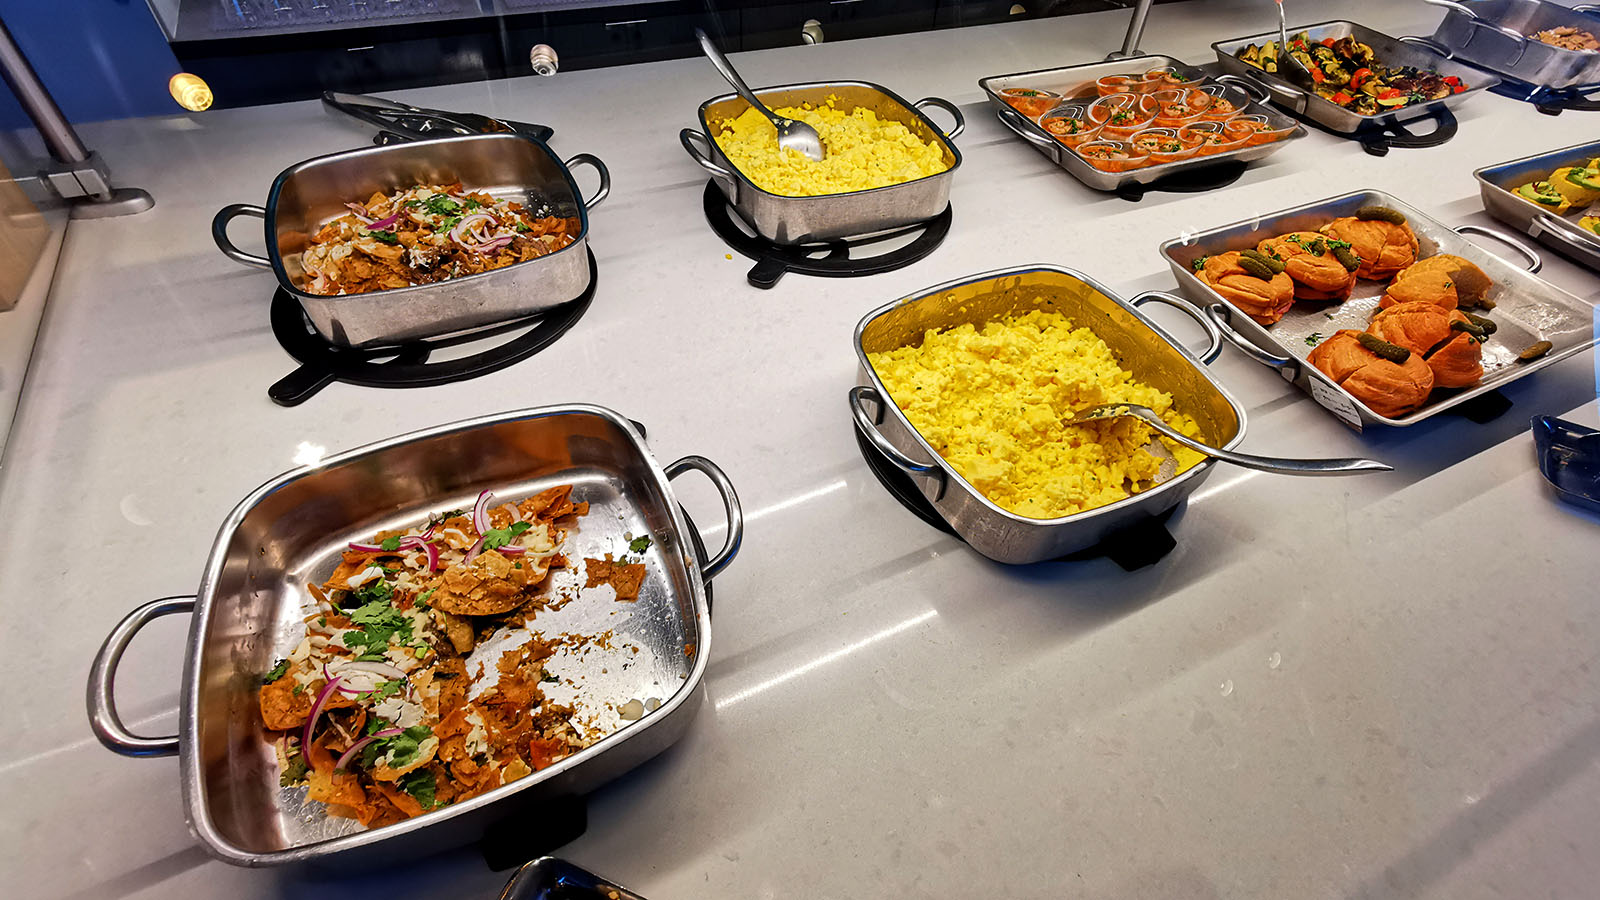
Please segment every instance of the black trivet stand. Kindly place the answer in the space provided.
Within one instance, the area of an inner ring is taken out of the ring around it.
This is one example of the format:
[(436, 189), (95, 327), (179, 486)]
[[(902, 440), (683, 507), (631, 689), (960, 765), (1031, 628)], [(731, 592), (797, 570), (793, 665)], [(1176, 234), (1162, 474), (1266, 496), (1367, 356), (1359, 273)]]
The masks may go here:
[[(757, 262), (746, 275), (750, 284), (761, 289), (773, 288), (786, 272), (823, 277), (852, 277), (879, 274), (907, 266), (924, 258), (940, 245), (947, 235), (953, 218), (951, 206), (932, 219), (903, 228), (862, 238), (797, 245), (781, 245), (748, 233), (715, 183), (708, 182), (703, 199), (705, 215), (714, 232), (736, 251)], [(918, 236), (905, 246), (874, 256), (857, 257), (856, 251), (913, 234)]]
[[(588, 255), (590, 271), (589, 286), (581, 296), (563, 305), (533, 316), (474, 330), (382, 348), (360, 349), (339, 346), (326, 340), (312, 328), (297, 302), (281, 289), (275, 294), (270, 312), (273, 331), (283, 348), (301, 365), (268, 388), (268, 396), (281, 406), (297, 406), (334, 381), (371, 387), (396, 388), (435, 386), (469, 379), (494, 372), (534, 355), (566, 333), (587, 310), (597, 285), (597, 263), (591, 250)], [(435, 350), (518, 332), (523, 332), (481, 352), (446, 361), (428, 362)]]
[[(1176, 542), (1164, 525), (1176, 511), (1175, 507), (1157, 516), (1148, 516), (1114, 533), (1090, 548), (1059, 557), (1051, 562), (1074, 562), (1106, 557), (1126, 571), (1133, 571), (1154, 564), (1175, 548)], [(902, 505), (927, 524), (947, 534), (960, 538), (921, 492), (909, 476), (882, 455), (859, 430), (855, 428), (858, 447), (869, 468), (888, 492)]]
[(1578, 89), (1555, 89), (1530, 85), (1519, 81), (1504, 79), (1489, 90), (1499, 95), (1534, 104), (1538, 112), (1546, 115), (1555, 116), (1566, 110), (1583, 111), (1600, 111), (1600, 97), (1595, 96), (1598, 89), (1592, 87), (1586, 91)]
[[(1331, 129), (1302, 115), (1296, 114), (1297, 118), (1305, 124), (1338, 137), (1359, 141), (1367, 153), (1376, 156), (1386, 156), (1391, 148), (1426, 148), (1440, 145), (1452, 139), (1458, 131), (1458, 121), (1450, 109), (1440, 106), (1428, 115), (1402, 123), (1365, 126), (1354, 132), (1342, 132)], [(1433, 130), (1424, 134), (1417, 134), (1406, 127), (1432, 119), (1436, 124)]]
[(1242, 176), (1248, 166), (1246, 161), (1228, 160), (1209, 166), (1199, 167), (1165, 176), (1147, 184), (1128, 183), (1116, 189), (1115, 193), (1124, 200), (1137, 203), (1149, 192), (1197, 193), (1221, 188), (1233, 184)]

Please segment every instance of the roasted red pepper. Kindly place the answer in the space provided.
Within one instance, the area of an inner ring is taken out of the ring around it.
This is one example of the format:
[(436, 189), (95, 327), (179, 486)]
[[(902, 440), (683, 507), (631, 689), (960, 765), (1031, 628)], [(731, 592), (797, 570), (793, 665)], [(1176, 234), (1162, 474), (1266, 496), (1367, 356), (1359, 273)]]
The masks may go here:
[(1334, 102), (1342, 105), (1350, 103), (1353, 99), (1351, 95), (1343, 91), (1340, 91), (1333, 94), (1330, 99)]
[(1366, 80), (1372, 77), (1372, 72), (1370, 68), (1363, 67), (1356, 70), (1351, 76), (1349, 83), (1349, 87), (1353, 90), (1359, 89)]

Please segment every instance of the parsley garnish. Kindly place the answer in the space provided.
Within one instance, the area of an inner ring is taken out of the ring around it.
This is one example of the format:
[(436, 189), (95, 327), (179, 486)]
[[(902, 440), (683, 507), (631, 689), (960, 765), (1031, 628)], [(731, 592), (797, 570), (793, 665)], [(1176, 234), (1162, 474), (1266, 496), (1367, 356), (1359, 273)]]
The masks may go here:
[(436, 799), (436, 780), (433, 772), (427, 769), (420, 769), (402, 776), (399, 782), (401, 788), (419, 802), (424, 809), (431, 809), (438, 805)]
[(518, 222), (515, 226), (515, 230), (520, 233), (525, 233), (532, 230), (528, 225)]
[(440, 215), (452, 215), (461, 211), (462, 206), (443, 194), (436, 194), (431, 196), (424, 202), (424, 206), (431, 212)]
[(263, 684), (269, 684), (282, 678), (287, 671), (289, 664), (288, 660), (280, 658), (275, 664), (263, 677)]
[(507, 545), (517, 536), (528, 530), (532, 526), (526, 522), (517, 522), (511, 524), (508, 528), (500, 529), (491, 529), (482, 536), (482, 551), (494, 550)]
[(379, 545), (384, 551), (395, 551), (399, 549), (400, 541), (400, 537), (396, 535), (383, 540)]
[(424, 205), (424, 201), (416, 198), (406, 200), (404, 205), (410, 208), (416, 208)]
[(482, 207), (483, 204), (476, 200), (470, 197), (469, 197), (462, 200), (462, 205), (469, 210), (474, 210)]
[(1322, 340), (1322, 336), (1320, 332), (1313, 332), (1305, 338), (1305, 343), (1309, 346), (1315, 346)]
[(393, 245), (398, 243), (398, 236), (392, 231), (381, 230), (369, 231), (369, 235), (374, 239), (382, 243)]
[(638, 554), (642, 554), (651, 546), (652, 542), (651, 538), (647, 535), (643, 535), (632, 540), (628, 546), (629, 551)]

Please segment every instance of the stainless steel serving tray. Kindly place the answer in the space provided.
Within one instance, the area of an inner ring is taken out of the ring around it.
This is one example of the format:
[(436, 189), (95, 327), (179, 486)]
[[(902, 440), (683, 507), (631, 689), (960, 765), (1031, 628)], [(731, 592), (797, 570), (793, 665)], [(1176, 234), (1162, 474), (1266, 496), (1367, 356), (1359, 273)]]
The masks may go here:
[[(539, 799), (585, 792), (652, 757), (683, 735), (701, 702), (711, 636), (706, 583), (737, 553), (743, 526), (736, 495), (720, 470), (702, 457), (685, 457), (663, 468), (654, 461), (631, 422), (597, 406), (564, 405), (504, 413), (422, 431), (362, 447), (280, 476), (248, 495), (223, 522), (195, 596), (154, 601), (131, 612), (113, 631), (94, 662), (89, 685), (90, 722), (106, 747), (128, 755), (180, 755), (185, 809), (191, 829), (209, 853), (230, 864), (257, 867), (339, 856), (340, 861), (366, 865), (409, 859), (479, 839), (492, 824), (510, 814), (539, 815)], [(256, 696), (261, 675), (303, 638), (306, 583), (323, 580), (336, 566), (347, 543), (386, 529), (417, 525), (434, 511), (468, 507), (483, 488), (510, 502), (563, 483), (574, 485), (573, 498), (591, 504), (566, 538), (567, 570), (552, 570), (548, 589), (582, 588), (581, 559), (626, 547), (626, 533), (651, 535), (646, 578), (635, 604), (578, 599), (552, 614), (562, 633), (614, 632), (616, 643), (636, 646), (625, 667), (603, 652), (563, 663), (593, 710), (602, 702), (662, 697), (661, 706), (569, 758), (490, 792), (397, 824), (370, 830), (304, 800), (304, 788), (280, 788), (274, 750), (262, 725)], [(157, 616), (192, 612), (176, 737), (138, 737), (124, 728), (111, 701), (117, 664), (133, 634)], [(722, 495), (728, 519), (728, 540), (720, 552), (703, 560), (668, 480), (692, 468), (708, 476)]]
[(1273, 102), (1339, 133), (1353, 133), (1368, 127), (1384, 126), (1428, 116), (1440, 109), (1454, 105), (1499, 83), (1501, 79), (1468, 66), (1449, 60), (1422, 46), (1395, 38), (1350, 21), (1336, 20), (1309, 26), (1289, 27), (1290, 36), (1305, 30), (1313, 42), (1350, 36), (1372, 47), (1378, 59), (1388, 66), (1411, 66), (1421, 69), (1432, 69), (1445, 76), (1456, 76), (1469, 86), (1466, 91), (1436, 100), (1410, 105), (1392, 112), (1363, 116), (1321, 97), (1298, 88), (1285, 79), (1244, 63), (1237, 55), (1249, 46), (1279, 39), (1277, 31), (1214, 43), (1212, 47), (1224, 72), (1252, 80), (1268, 92)]
[(1070, 99), (1094, 99), (1096, 92), (1095, 80), (1110, 75), (1132, 74), (1170, 66), (1207, 82), (1217, 82), (1200, 70), (1170, 56), (1152, 55), (1118, 60), (986, 77), (977, 82), (990, 100), (1001, 123), (1089, 187), (1103, 191), (1114, 191), (1133, 184), (1149, 184), (1164, 177), (1229, 161), (1252, 162), (1270, 156), (1291, 141), (1304, 136), (1305, 130), (1300, 124), (1265, 105), (1266, 92), (1256, 83), (1224, 76), (1223, 80), (1237, 85), (1252, 97), (1252, 103), (1240, 112), (1264, 115), (1269, 121), (1281, 127), (1294, 126), (1293, 132), (1278, 141), (1227, 152), (1154, 165), (1125, 172), (1107, 172), (1096, 168), (1053, 137), (1036, 122), (1020, 113), (1001, 98), (1000, 92), (1009, 88), (1049, 89)]
[[(1345, 423), (1359, 430), (1365, 425), (1410, 426), (1594, 346), (1593, 308), (1582, 300), (1534, 276), (1541, 264), (1537, 252), (1509, 235), (1482, 226), (1466, 225), (1454, 230), (1389, 194), (1367, 189), (1242, 221), (1162, 243), (1160, 250), (1176, 276), (1182, 293), (1201, 304), (1226, 338), (1246, 354), (1274, 368)], [(1405, 417), (1389, 418), (1378, 415), (1306, 361), (1315, 343), (1343, 328), (1365, 330), (1388, 283), (1360, 280), (1351, 298), (1339, 304), (1297, 302), (1279, 323), (1264, 327), (1237, 310), (1196, 276), (1192, 263), (1198, 257), (1256, 246), (1263, 239), (1293, 231), (1314, 231), (1331, 220), (1373, 204), (1401, 210), (1419, 241), (1419, 259), (1446, 252), (1476, 263), (1496, 284), (1490, 295), (1497, 305), (1489, 313), (1499, 328), (1482, 347), (1484, 374), (1478, 386), (1444, 393)], [(1464, 232), (1480, 234), (1502, 241), (1528, 257), (1528, 268), (1513, 265), (1462, 236)], [(1553, 343), (1551, 352), (1535, 362), (1518, 362), (1517, 353), (1541, 339)]]
[[(848, 111), (865, 106), (881, 118), (904, 123), (921, 141), (938, 144), (944, 151), (947, 168), (939, 173), (903, 183), (865, 190), (816, 196), (794, 197), (771, 193), (759, 187), (729, 162), (713, 138), (713, 123), (736, 117), (749, 107), (734, 92), (709, 99), (697, 111), (701, 130), (683, 129), (679, 137), (686, 152), (706, 171), (740, 216), (759, 236), (784, 245), (812, 243), (873, 234), (928, 220), (942, 213), (948, 203), (951, 182), (962, 160), (952, 140), (964, 131), (964, 118), (956, 106), (943, 99), (929, 97), (911, 104), (885, 87), (867, 82), (835, 82), (785, 85), (757, 90), (756, 95), (771, 109), (808, 103), (822, 106), (833, 96), (836, 107)], [(954, 117), (955, 125), (946, 133), (922, 112), (925, 106), (938, 107)]]
[(1600, 85), (1600, 52), (1562, 49), (1539, 41), (1528, 35), (1565, 24), (1600, 35), (1600, 7), (1579, 4), (1570, 8), (1545, 0), (1423, 0), (1448, 12), (1425, 46), (1446, 57), (1496, 72), (1536, 88), (1563, 89)]
[[(1032, 519), (1003, 510), (970, 484), (931, 447), (892, 400), (866, 355), (920, 342), (927, 331), (983, 322), (1040, 308), (1059, 312), (1098, 335), (1139, 379), (1173, 395), (1177, 408), (1196, 419), (1208, 444), (1230, 449), (1244, 439), (1246, 412), (1204, 366), (1219, 355), (1222, 337), (1197, 309), (1177, 297), (1153, 290), (1126, 302), (1082, 273), (1041, 264), (989, 272), (941, 284), (876, 309), (861, 320), (853, 337), (859, 365), (858, 384), (849, 392), (854, 425), (887, 459), (910, 474), (922, 492), (962, 539), (983, 555), (1002, 563), (1022, 564), (1051, 559), (1091, 546), (1135, 521), (1166, 512), (1198, 488), (1217, 463), (1209, 459), (1151, 489), (1106, 506), (1055, 519)], [(1197, 321), (1207, 331), (1209, 346), (1197, 355), (1177, 342), (1138, 308), (1151, 300), (1175, 307)]]
[(1478, 169), (1473, 173), (1479, 184), (1482, 203), (1489, 214), (1591, 268), (1600, 271), (1600, 236), (1581, 228), (1573, 222), (1516, 195), (1513, 189), (1529, 182), (1547, 178), (1554, 170), (1565, 166), (1584, 165), (1590, 160), (1600, 156), (1600, 141), (1594, 141)]
[[(273, 182), (265, 207), (236, 203), (219, 210), (212, 224), (213, 238), (224, 254), (243, 264), (272, 269), (282, 290), (297, 300), (318, 333), (341, 346), (367, 347), (444, 334), (540, 312), (574, 300), (590, 285), (587, 212), (606, 198), (610, 188), (609, 173), (599, 158), (581, 153), (562, 163), (543, 142), (517, 134), (486, 134), (369, 147), (306, 160), (281, 172)], [(299, 290), (299, 254), (324, 223), (348, 213), (345, 202), (363, 202), (375, 192), (388, 193), (427, 183), (455, 183), (558, 216), (580, 218), (580, 233), (571, 245), (548, 255), (494, 270), (433, 283), (351, 295), (325, 296)], [(239, 250), (227, 236), (228, 222), (242, 214), (264, 220), (266, 257)], [(569, 168), (581, 164), (591, 165), (600, 175), (600, 188), (585, 202)]]

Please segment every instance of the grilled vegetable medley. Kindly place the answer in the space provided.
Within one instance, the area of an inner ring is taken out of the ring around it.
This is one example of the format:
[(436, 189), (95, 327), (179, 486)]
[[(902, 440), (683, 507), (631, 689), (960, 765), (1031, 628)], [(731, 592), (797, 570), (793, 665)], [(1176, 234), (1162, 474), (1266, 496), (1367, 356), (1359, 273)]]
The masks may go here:
[[(1456, 77), (1408, 66), (1391, 67), (1378, 60), (1371, 46), (1348, 36), (1312, 41), (1308, 33), (1303, 31), (1291, 36), (1289, 52), (1310, 72), (1319, 96), (1361, 115), (1373, 115), (1439, 99), (1467, 90), (1469, 86)], [(1281, 51), (1277, 41), (1269, 41), (1262, 45), (1251, 44), (1237, 57), (1247, 64), (1271, 74), (1279, 73)]]

